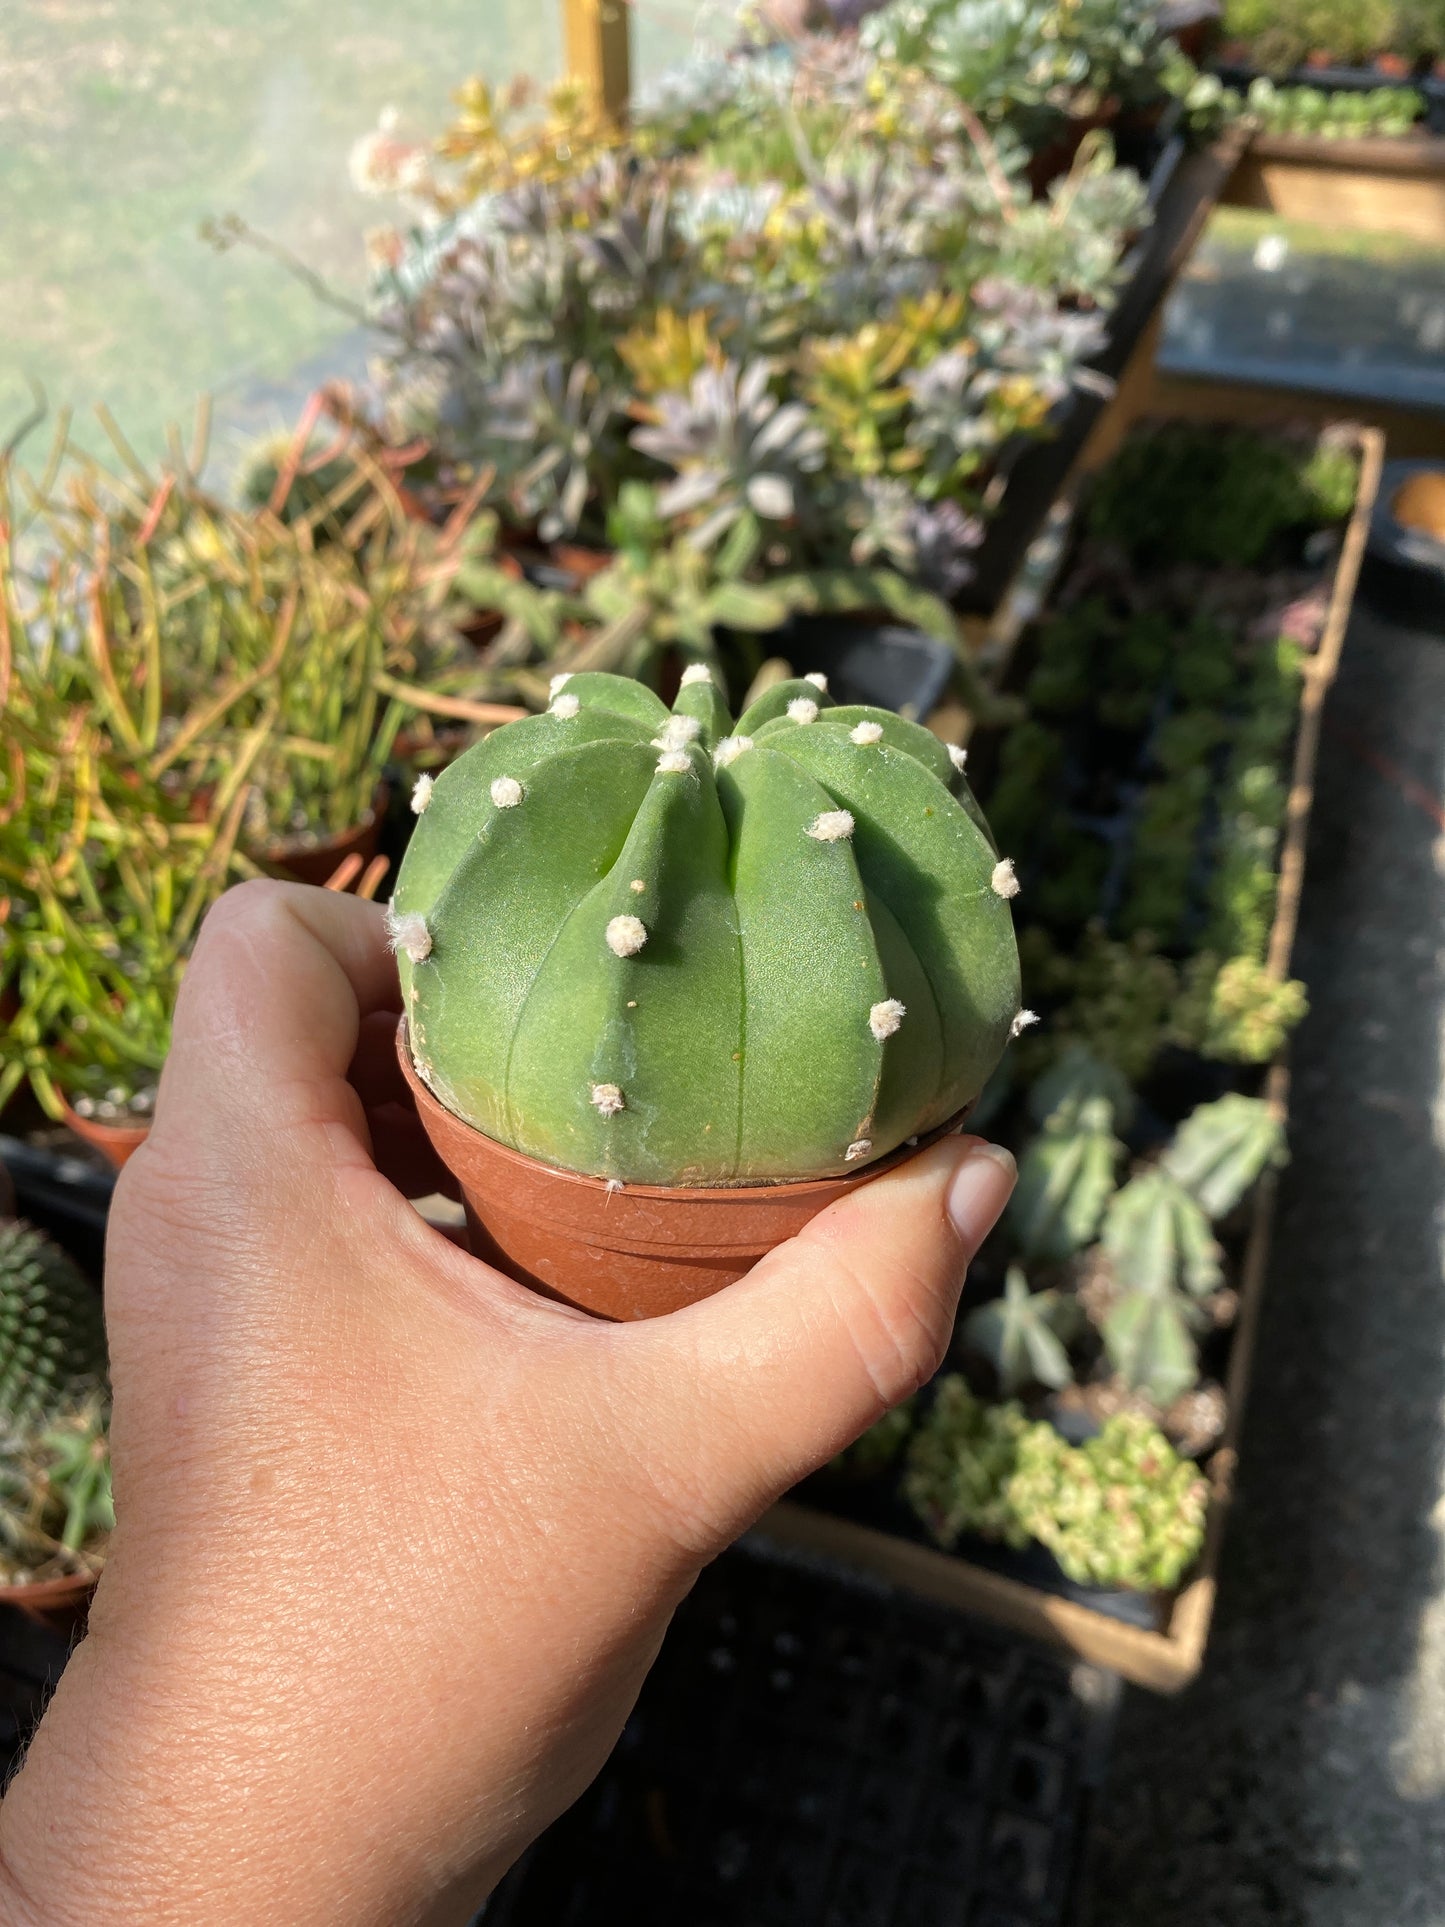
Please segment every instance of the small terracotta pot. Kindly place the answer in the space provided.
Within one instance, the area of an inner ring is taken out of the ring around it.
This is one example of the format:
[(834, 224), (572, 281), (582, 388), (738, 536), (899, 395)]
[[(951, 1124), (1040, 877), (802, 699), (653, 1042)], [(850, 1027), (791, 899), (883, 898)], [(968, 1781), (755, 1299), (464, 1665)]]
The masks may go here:
[(372, 809), (362, 821), (349, 829), (314, 842), (304, 842), (299, 839), (281, 839), (260, 851), (260, 860), (272, 868), (284, 871), (291, 880), (323, 887), (345, 858), (353, 854), (360, 855), (364, 863), (369, 862), (376, 852), (387, 802), (387, 793), (384, 784), (379, 789)]
[(84, 1627), (97, 1581), (96, 1575), (71, 1575), (24, 1585), (0, 1586), (0, 1605), (13, 1606), (35, 1622), (59, 1633), (68, 1634)]
[(1373, 66), (1376, 71), (1395, 79), (1407, 79), (1412, 71), (1411, 64), (1403, 55), (1386, 52), (1376, 54), (1373, 61)]
[(577, 544), (561, 542), (551, 545), (550, 556), (556, 566), (567, 571), (582, 585), (604, 572), (614, 560), (614, 553)]
[(1304, 65), (1309, 69), (1319, 71), (1330, 69), (1337, 65), (1335, 56), (1326, 49), (1315, 49), (1306, 54)]
[(149, 1121), (119, 1124), (81, 1116), (62, 1098), (64, 1122), (70, 1130), (102, 1154), (118, 1172), (145, 1140), (151, 1127)]
[[(404, 1018), (398, 1028), (398, 1056), (432, 1146), (461, 1184), (472, 1253), (542, 1294), (614, 1322), (657, 1317), (705, 1298), (739, 1279), (773, 1248), (796, 1234), (820, 1211), (845, 1193), (906, 1161), (919, 1146), (904, 1147), (853, 1175), (801, 1182), (716, 1188), (627, 1185), (610, 1191), (606, 1181), (550, 1166), (498, 1143), (445, 1108), (422, 1081), (412, 1064)], [(966, 1111), (918, 1141), (921, 1147), (959, 1128)]]

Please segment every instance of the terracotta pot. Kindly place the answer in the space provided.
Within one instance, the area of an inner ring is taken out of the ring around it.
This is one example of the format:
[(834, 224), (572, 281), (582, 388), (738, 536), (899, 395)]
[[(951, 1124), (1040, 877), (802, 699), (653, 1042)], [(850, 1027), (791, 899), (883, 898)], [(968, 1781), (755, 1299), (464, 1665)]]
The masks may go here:
[(1304, 64), (1309, 69), (1319, 71), (1333, 68), (1337, 63), (1334, 55), (1327, 50), (1315, 49), (1306, 55)]
[(363, 820), (349, 829), (316, 841), (304, 841), (298, 838), (282, 839), (260, 851), (260, 860), (272, 868), (284, 871), (289, 878), (298, 882), (323, 886), (343, 860), (353, 854), (360, 855), (364, 863), (369, 862), (376, 852), (388, 798), (385, 785), (379, 787), (373, 807)]
[(150, 1129), (149, 1121), (119, 1124), (80, 1116), (62, 1099), (64, 1120), (70, 1130), (101, 1153), (118, 1172), (144, 1141)]
[(565, 570), (576, 578), (579, 584), (585, 584), (605, 571), (615, 559), (612, 553), (578, 544), (561, 542), (551, 545), (550, 557), (557, 567)]
[(0, 1604), (15, 1607), (35, 1622), (59, 1633), (68, 1634), (84, 1628), (97, 1578), (93, 1575), (73, 1575), (24, 1585), (0, 1586)]
[[(619, 1323), (666, 1314), (711, 1295), (737, 1280), (774, 1247), (793, 1236), (829, 1203), (908, 1159), (917, 1147), (904, 1147), (853, 1175), (809, 1181), (719, 1188), (627, 1186), (609, 1191), (606, 1181), (550, 1166), (498, 1143), (444, 1107), (417, 1075), (401, 1021), (398, 1030), (398, 1056), (432, 1146), (461, 1184), (472, 1253), (542, 1294)], [(928, 1144), (961, 1126), (966, 1111), (918, 1141)]]

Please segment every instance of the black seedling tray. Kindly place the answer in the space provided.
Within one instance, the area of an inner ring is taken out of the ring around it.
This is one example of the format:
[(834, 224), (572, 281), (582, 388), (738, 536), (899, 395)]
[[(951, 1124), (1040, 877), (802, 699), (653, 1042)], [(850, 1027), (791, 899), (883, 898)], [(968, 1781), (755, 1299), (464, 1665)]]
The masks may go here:
[(710, 1568), (681, 1610), (616, 1752), (593, 1788), (535, 1847), (484, 1911), (485, 1927), (1024, 1927), (1060, 1927), (1073, 1919), (1083, 1850), (1111, 1733), (1118, 1684), (1110, 1676), (1070, 1666), (1028, 1643), (867, 1582), (740, 1548)]
[(819, 672), (828, 676), (831, 696), (840, 704), (864, 704), (889, 708), (915, 721), (925, 719), (946, 694), (957, 661), (949, 644), (914, 628), (901, 625), (840, 621), (836, 618), (802, 617), (794, 619), (768, 643), (773, 652), (786, 658), (799, 676)]
[(1401, 487), (1416, 473), (1441, 471), (1442, 463), (1435, 459), (1400, 459), (1386, 462), (1372, 517), (1367, 551), (1361, 574), (1361, 596), (1379, 613), (1417, 630), (1436, 631), (1445, 637), (1445, 543), (1418, 529), (1406, 527), (1395, 519), (1392, 503)]
[(0, 1161), (14, 1183), (17, 1214), (58, 1240), (91, 1276), (100, 1276), (108, 1211), (116, 1174), (67, 1133), (57, 1146), (0, 1133)]

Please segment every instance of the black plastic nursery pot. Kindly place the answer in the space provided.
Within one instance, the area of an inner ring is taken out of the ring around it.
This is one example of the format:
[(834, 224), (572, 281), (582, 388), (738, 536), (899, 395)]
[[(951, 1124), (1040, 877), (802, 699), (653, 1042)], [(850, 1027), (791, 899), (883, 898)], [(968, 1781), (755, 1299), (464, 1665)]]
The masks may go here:
[[(1212, 1494), (1204, 1544), (1198, 1563), (1179, 1589), (1169, 1594), (1117, 1593), (1072, 1584), (1037, 1546), (1017, 1555), (1005, 1548), (965, 1542), (955, 1554), (938, 1550), (898, 1501), (850, 1493), (836, 1475), (827, 1474), (772, 1509), (759, 1528), (772, 1542), (800, 1553), (843, 1563), (898, 1587), (1064, 1647), (1078, 1657), (1155, 1691), (1173, 1692), (1190, 1682), (1203, 1663), (1215, 1598), (1217, 1569), (1269, 1255), (1277, 1180), (1271, 1171), (1257, 1185), (1243, 1230), (1226, 1251), (1239, 1306), (1223, 1372), (1229, 1423), (1206, 1468)], [(1323, 705), (1337, 669), (1363, 560), (1383, 462), (1383, 436), (1374, 429), (1350, 429), (1361, 462), (1358, 492), (1334, 568), (1327, 615), (1317, 649), (1304, 666), (1267, 969), (1277, 983), (1287, 980), (1299, 909)], [(1288, 1120), (1288, 1068), (1282, 1056), (1265, 1074), (1260, 1092), (1282, 1124)], [(1122, 437), (1114, 432), (1100, 436), (1096, 461), (1103, 463)]]
[(1422, 131), (1445, 135), (1445, 82), (1433, 74), (1400, 74), (1375, 67), (1325, 66), (1299, 66), (1282, 75), (1270, 74), (1246, 61), (1218, 59), (1211, 63), (1211, 70), (1229, 91), (1246, 94), (1257, 79), (1267, 78), (1278, 88), (1308, 88), (1324, 94), (1361, 94), (1384, 90), (1419, 93), (1426, 106), (1418, 126)]
[(1112, 1730), (1118, 1683), (976, 1623), (834, 1571), (780, 1562), (747, 1544), (709, 1569), (680, 1610), (621, 1742), (595, 1786), (536, 1846), (484, 1910), (485, 1927), (969, 1927), (1059, 1927), (1073, 1919), (1089, 1826)]

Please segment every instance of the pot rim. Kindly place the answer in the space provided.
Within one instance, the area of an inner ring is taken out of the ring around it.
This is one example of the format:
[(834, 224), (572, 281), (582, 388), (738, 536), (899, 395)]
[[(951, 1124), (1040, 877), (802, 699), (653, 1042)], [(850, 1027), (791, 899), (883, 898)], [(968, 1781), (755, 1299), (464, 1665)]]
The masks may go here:
[[(733, 1185), (691, 1185), (657, 1186), (595, 1177), (552, 1164), (507, 1146), (448, 1108), (419, 1075), (410, 1052), (405, 1013), (398, 1019), (397, 1052), (404, 1076), (419, 1106), (431, 1105), (442, 1112), (458, 1129), (471, 1133), (487, 1144), (498, 1159), (544, 1174), (550, 1179), (593, 1195), (624, 1196), (631, 1203), (685, 1199), (704, 1204), (742, 1204), (751, 1202), (801, 1200), (824, 1193), (837, 1193), (880, 1176), (939, 1140), (961, 1131), (976, 1104), (976, 1098), (939, 1125), (851, 1172), (803, 1180), (744, 1182)], [(658, 1249), (669, 1248), (667, 1239), (659, 1239)], [(629, 1236), (628, 1247), (633, 1248), (637, 1241)]]

